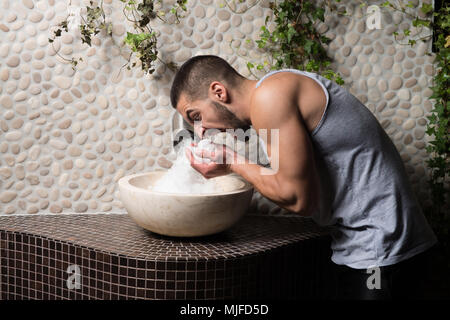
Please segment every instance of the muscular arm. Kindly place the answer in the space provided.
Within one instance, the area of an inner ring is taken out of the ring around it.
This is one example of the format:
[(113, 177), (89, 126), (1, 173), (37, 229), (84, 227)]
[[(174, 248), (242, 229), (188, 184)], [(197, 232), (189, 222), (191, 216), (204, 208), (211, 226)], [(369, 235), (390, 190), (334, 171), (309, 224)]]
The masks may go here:
[(271, 161), (272, 168), (277, 167), (272, 163), (277, 155), (271, 153), (271, 129), (279, 129), (279, 140), (278, 171), (272, 170), (270, 175), (262, 174), (263, 170), (269, 170), (256, 164), (248, 163), (231, 165), (231, 170), (241, 176), (254, 185), (256, 190), (280, 206), (304, 216), (312, 215), (319, 200), (317, 187), (318, 179), (313, 158), (312, 144), (300, 113), (292, 93), (284, 94), (274, 87), (256, 93), (252, 103), (252, 113), (251, 118), (254, 129), (259, 133), (261, 129), (267, 129), (267, 152)]

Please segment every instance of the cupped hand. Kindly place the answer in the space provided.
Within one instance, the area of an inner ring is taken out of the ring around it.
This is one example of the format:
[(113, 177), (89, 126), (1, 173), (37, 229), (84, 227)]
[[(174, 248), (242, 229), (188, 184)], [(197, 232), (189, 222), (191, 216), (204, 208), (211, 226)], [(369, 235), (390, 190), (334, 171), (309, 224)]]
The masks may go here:
[[(207, 179), (231, 173), (230, 164), (231, 163), (227, 163), (227, 154), (229, 159), (234, 159), (229, 155), (233, 156), (234, 152), (229, 149), (224, 145), (216, 145), (215, 151), (201, 150), (195, 150), (196, 156), (205, 159), (209, 159), (211, 162), (203, 162), (197, 159), (192, 152), (192, 148), (191, 150), (188, 146), (185, 150), (186, 155), (192, 167), (197, 171), (203, 175)], [(191, 147), (196, 147), (196, 143), (191, 143)]]

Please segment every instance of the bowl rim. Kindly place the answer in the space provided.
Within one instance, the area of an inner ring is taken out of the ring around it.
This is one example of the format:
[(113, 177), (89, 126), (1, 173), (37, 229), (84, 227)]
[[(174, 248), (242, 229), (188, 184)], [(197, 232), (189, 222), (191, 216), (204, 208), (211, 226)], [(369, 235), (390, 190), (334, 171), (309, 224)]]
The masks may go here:
[(222, 176), (228, 176), (230, 175), (235, 178), (238, 179), (244, 183), (243, 187), (237, 190), (226, 192), (204, 193), (176, 193), (156, 191), (146, 189), (134, 186), (129, 181), (134, 178), (154, 173), (165, 173), (167, 170), (155, 170), (141, 173), (137, 173), (125, 176), (119, 179), (117, 183), (121, 187), (128, 188), (132, 190), (142, 192), (164, 196), (192, 197), (202, 197), (219, 196), (223, 196), (235, 194), (248, 192), (250, 190), (254, 189), (253, 185), (240, 176), (234, 173), (232, 173)]

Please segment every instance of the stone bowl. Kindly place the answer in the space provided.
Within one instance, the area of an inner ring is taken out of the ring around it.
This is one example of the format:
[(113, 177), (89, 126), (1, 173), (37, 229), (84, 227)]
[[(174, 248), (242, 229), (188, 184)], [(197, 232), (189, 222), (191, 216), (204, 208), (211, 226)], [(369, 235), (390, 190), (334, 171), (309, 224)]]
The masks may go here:
[(148, 187), (154, 184), (166, 172), (160, 171), (129, 175), (121, 178), (118, 183), (120, 198), (129, 215), (138, 225), (150, 231), (163, 235), (181, 237), (191, 237), (211, 235), (228, 229), (238, 221), (248, 210), (253, 194), (253, 186), (238, 175), (231, 174), (214, 178), (223, 191), (219, 193), (186, 194), (180, 193), (168, 193), (149, 190)]

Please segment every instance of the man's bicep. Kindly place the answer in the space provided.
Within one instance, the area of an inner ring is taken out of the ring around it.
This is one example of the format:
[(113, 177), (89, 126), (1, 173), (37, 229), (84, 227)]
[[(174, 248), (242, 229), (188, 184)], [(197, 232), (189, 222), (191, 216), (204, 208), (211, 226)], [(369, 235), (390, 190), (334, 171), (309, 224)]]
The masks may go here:
[(267, 148), (270, 161), (271, 171), (277, 184), (277, 193), (280, 200), (279, 204), (295, 212), (303, 212), (307, 215), (311, 214), (314, 206), (319, 200), (317, 199), (318, 193), (318, 176), (315, 168), (312, 144), (307, 131), (301, 120), (297, 115), (284, 122), (280, 127), (277, 135), (272, 132), (268, 138)]
[(267, 140), (262, 134), (261, 138), (265, 140), (271, 167), (274, 171), (276, 181), (277, 181), (279, 198), (284, 199), (283, 203), (296, 203), (295, 207), (310, 208), (312, 204), (317, 201), (316, 197), (317, 193), (317, 174), (315, 170), (313, 147), (310, 137), (299, 110), (296, 105), (289, 105), (289, 102), (281, 98), (276, 105), (274, 102), (272, 109), (265, 104), (262, 112), (254, 124), (254, 127), (260, 135), (262, 129), (267, 129)]
[[(312, 148), (308, 133), (298, 107), (286, 98), (279, 97), (281, 99), (267, 99), (261, 102), (260, 106), (253, 122), (253, 126), (265, 143), (269, 157), (274, 161), (274, 157), (278, 157), (280, 170), (285, 170), (287, 175), (302, 175), (306, 168), (312, 161)], [(272, 150), (278, 153), (272, 155)]]

